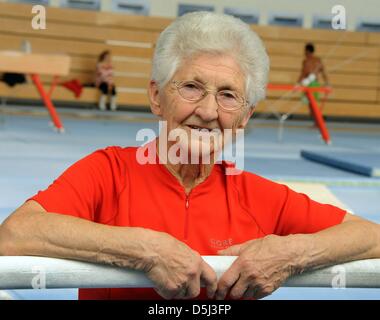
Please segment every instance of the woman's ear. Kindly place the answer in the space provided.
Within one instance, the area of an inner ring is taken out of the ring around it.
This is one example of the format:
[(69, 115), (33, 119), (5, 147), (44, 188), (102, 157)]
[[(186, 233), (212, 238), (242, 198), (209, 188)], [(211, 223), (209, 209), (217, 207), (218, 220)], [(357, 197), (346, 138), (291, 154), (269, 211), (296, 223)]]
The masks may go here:
[(238, 128), (243, 129), (245, 128), (248, 122), (252, 115), (253, 115), (255, 106), (251, 106), (244, 116), (243, 116), (241, 121), (238, 127)]
[(157, 116), (161, 116), (162, 114), (161, 106), (160, 101), (159, 89), (156, 81), (152, 80), (149, 83), (148, 92), (150, 103), (151, 112)]

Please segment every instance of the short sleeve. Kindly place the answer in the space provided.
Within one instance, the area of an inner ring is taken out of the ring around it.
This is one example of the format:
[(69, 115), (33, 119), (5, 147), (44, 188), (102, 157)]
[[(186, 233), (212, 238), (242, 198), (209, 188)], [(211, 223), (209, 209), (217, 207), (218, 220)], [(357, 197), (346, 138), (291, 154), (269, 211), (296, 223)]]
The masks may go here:
[[(57, 213), (74, 216), (92, 221), (99, 222), (106, 220), (112, 216), (113, 207), (117, 200), (117, 175), (114, 168), (121, 168), (115, 161), (111, 147), (105, 149), (96, 151), (73, 164), (45, 190), (39, 192), (27, 200), (33, 200), (37, 202), (48, 212)], [(103, 216), (98, 216), (101, 212)]]
[(299, 234), (314, 233), (341, 223), (343, 221), (346, 211), (332, 205), (319, 203), (311, 199), (306, 194), (295, 192), (286, 185), (272, 181), (249, 172), (245, 172), (239, 176), (233, 176), (234, 181), (239, 194), (239, 205), (244, 207), (246, 211), (250, 213), (262, 231), (264, 235), (274, 234), (284, 236), (291, 234)]
[(284, 203), (278, 217), (275, 229), (275, 234), (285, 236), (285, 235), (301, 233), (314, 233), (341, 223), (346, 213), (347, 212), (335, 206), (328, 204), (323, 204), (310, 199), (307, 195), (293, 191), (288, 186), (283, 186), (286, 191), (286, 195), (284, 198)]

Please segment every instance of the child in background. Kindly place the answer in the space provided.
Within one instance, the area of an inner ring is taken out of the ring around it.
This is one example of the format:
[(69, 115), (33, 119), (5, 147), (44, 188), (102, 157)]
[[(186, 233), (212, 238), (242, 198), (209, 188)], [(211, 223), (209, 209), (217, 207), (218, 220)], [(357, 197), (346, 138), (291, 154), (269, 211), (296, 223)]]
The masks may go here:
[(111, 61), (111, 52), (107, 50), (102, 52), (99, 56), (96, 68), (95, 86), (101, 91), (101, 95), (99, 101), (99, 109), (103, 111), (106, 110), (107, 97), (110, 96), (110, 107), (111, 111), (115, 111), (117, 109), (116, 100), (116, 90), (115, 85), (113, 79), (113, 69)]

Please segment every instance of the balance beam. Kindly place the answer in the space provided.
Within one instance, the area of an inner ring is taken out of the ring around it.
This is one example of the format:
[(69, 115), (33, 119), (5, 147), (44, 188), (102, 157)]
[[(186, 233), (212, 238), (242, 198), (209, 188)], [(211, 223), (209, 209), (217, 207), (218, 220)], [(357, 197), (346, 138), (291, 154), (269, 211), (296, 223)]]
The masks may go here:
[[(29, 74), (31, 77), (47, 109), (58, 132), (64, 132), (64, 128), (62, 124), (51, 100), (51, 96), (58, 76), (64, 76), (69, 74), (71, 60), (69, 56), (60, 55), (30, 54), (17, 51), (0, 51), (0, 72), (7, 72)], [(49, 93), (46, 92), (40, 79), (40, 75), (49, 75), (54, 77)]]
[(322, 115), (315, 98), (313, 94), (315, 92), (319, 92), (327, 94), (331, 94), (331, 88), (325, 87), (309, 87), (289, 85), (279, 84), (268, 84), (267, 88), (268, 90), (287, 91), (297, 91), (305, 93), (309, 101), (309, 107), (315, 121), (324, 140), (326, 144), (330, 144), (331, 142), (330, 136)]

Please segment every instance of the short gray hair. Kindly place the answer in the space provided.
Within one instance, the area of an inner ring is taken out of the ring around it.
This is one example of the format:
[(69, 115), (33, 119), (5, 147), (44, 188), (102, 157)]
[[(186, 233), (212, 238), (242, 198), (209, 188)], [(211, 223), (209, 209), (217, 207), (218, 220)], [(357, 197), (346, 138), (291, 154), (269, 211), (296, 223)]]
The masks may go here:
[(269, 59), (264, 46), (261, 40), (248, 24), (232, 16), (207, 12), (192, 12), (184, 15), (178, 18), (165, 29), (160, 35), (157, 42), (153, 59), (152, 76), (152, 80), (156, 81), (160, 89), (164, 87), (173, 76), (185, 59), (195, 55), (203, 53), (220, 54), (228, 54), (235, 58), (237, 63), (239, 64), (246, 76), (246, 92), (248, 103), (252, 106), (265, 97), (269, 68)]

